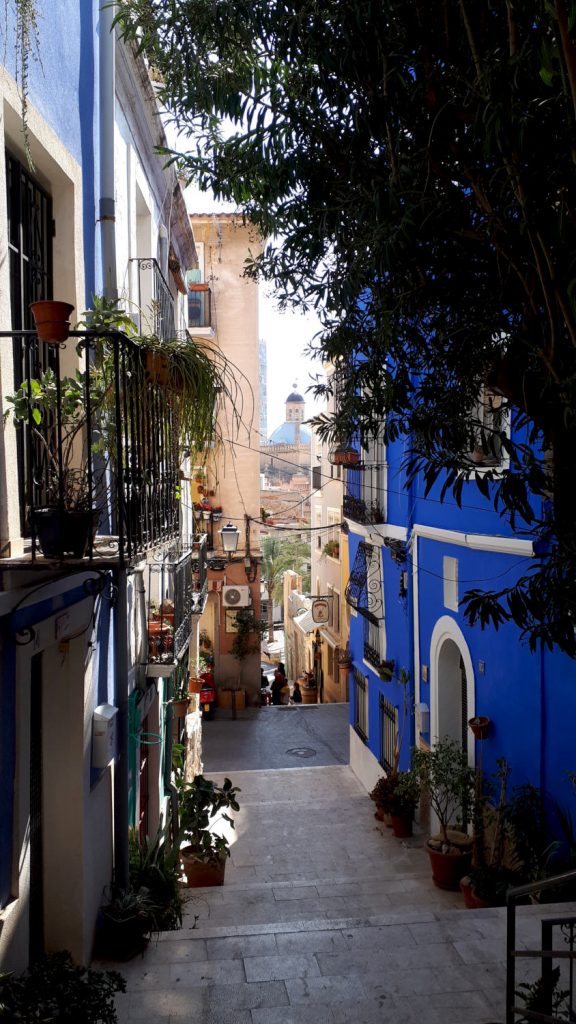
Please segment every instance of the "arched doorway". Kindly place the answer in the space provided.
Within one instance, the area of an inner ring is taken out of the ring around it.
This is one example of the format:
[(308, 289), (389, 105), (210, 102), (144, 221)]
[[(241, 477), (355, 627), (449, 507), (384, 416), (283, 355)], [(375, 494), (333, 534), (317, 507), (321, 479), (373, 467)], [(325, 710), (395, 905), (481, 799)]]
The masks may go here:
[(474, 765), (474, 738), (467, 725), (468, 720), (475, 715), (475, 685), (472, 661), (466, 641), (457, 623), (450, 616), (444, 616), (437, 622), (432, 635), (430, 647), (431, 689), (431, 742), (447, 736), (462, 744), (462, 748), (467, 751), (469, 764)]

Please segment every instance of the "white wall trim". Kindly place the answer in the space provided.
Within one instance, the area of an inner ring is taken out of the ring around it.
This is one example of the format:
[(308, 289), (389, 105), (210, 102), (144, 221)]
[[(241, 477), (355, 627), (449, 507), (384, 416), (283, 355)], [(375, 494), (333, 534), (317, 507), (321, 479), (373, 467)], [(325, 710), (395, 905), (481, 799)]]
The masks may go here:
[(414, 694), (415, 703), (419, 703), (421, 699), (420, 695), (421, 677), (419, 639), (419, 588), (418, 565), (418, 537), (412, 533), (411, 542), (412, 580), (413, 612), (413, 646), (414, 668)]
[(368, 540), (375, 545), (384, 545), (386, 539), (394, 539), (404, 541), (407, 539), (407, 528), (387, 523), (366, 525), (344, 517), (344, 522), (347, 523), (350, 533), (360, 536)]
[[(430, 643), (430, 687), (431, 715), (430, 730), (431, 742), (435, 743), (441, 738), (438, 734), (439, 704), (438, 671), (439, 656), (443, 643), (448, 639), (452, 640), (458, 648), (463, 661), (466, 673), (468, 714), (469, 718), (475, 716), (475, 680), (472, 660), (469, 649), (461, 629), (453, 618), (445, 615), (438, 619), (434, 627)], [(468, 729), (468, 759), (470, 764), (474, 765), (475, 746), (473, 734)]]
[(420, 524), (415, 524), (412, 533), (419, 537), (465, 547), (472, 549), (490, 551), (504, 554), (523, 555), (527, 557), (533, 557), (533, 545), (531, 541), (514, 538), (510, 538), (493, 535), (471, 534)]

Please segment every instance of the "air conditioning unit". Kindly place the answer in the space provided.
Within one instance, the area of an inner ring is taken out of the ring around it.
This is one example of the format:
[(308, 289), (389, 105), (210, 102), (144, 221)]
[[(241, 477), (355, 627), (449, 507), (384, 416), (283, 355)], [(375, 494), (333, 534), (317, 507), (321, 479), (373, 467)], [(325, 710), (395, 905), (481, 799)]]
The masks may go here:
[(248, 607), (251, 602), (249, 585), (228, 585), (222, 587), (222, 598), (224, 607), (231, 608), (239, 608)]

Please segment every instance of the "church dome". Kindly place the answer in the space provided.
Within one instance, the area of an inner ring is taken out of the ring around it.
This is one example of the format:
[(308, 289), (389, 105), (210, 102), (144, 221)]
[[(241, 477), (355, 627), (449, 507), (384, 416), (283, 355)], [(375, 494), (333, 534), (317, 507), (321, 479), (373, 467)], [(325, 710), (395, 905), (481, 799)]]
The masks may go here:
[(295, 402), (305, 404), (304, 398), (297, 392), (293, 391), (294, 392), (290, 393), (285, 402)]
[(311, 434), (297, 421), (286, 421), (270, 435), (270, 443), (275, 444), (279, 443), (286, 444), (297, 444), (297, 427), (299, 427), (299, 444), (309, 444), (311, 440)]

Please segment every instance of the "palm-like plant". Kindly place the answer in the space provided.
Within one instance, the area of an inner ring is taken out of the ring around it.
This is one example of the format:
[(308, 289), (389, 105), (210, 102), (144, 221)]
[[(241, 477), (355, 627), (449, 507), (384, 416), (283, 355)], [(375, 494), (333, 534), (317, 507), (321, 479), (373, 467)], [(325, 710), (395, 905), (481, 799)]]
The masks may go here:
[(299, 572), (305, 567), (310, 558), (310, 547), (308, 543), (300, 539), (294, 540), (283, 540), (272, 536), (263, 538), (262, 545), (262, 561), (261, 576), (267, 592), (268, 602), (268, 639), (271, 643), (274, 639), (273, 608), (275, 598), (281, 600), (283, 575), (288, 570)]

